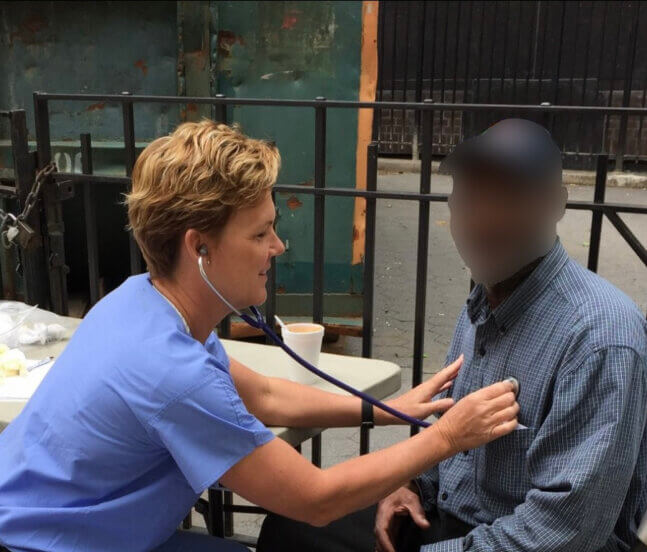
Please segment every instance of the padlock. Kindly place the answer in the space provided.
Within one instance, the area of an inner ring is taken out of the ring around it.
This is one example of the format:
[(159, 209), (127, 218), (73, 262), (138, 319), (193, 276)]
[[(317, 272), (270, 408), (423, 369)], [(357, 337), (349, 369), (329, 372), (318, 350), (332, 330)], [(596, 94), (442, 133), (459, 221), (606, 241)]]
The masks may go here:
[(18, 245), (23, 249), (28, 249), (35, 246), (38, 242), (38, 236), (32, 227), (19, 218), (16, 222), (16, 225), (8, 229), (7, 238), (10, 242), (14, 242), (9, 233), (12, 229), (17, 229), (17, 233), (14, 237)]
[(6, 231), (6, 239), (8, 243), (13, 244), (15, 243), (15, 240), (19, 233), (19, 229), (15, 226), (10, 226)]

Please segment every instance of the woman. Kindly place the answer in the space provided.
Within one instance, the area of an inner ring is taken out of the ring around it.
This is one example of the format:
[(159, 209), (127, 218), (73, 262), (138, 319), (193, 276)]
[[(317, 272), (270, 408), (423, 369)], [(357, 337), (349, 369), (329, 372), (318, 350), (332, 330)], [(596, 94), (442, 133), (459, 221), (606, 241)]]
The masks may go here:
[[(132, 192), (127, 197), (129, 223), (151, 273), (133, 276), (98, 303), (89, 313), (20, 416), (0, 436), (0, 542), (12, 551), (239, 550), (235, 543), (174, 531), (204, 489), (218, 481), (258, 506), (318, 526), (375, 502), (443, 459), (506, 434), (516, 426), (517, 406), (510, 382), (502, 382), (474, 393), (452, 406), (451, 399), (429, 402), (431, 397), (450, 385), (460, 366), (460, 359), (415, 389), (391, 401), (391, 405), (419, 418), (451, 407), (437, 423), (412, 438), (383, 450), (321, 470), (265, 428), (273, 425), (326, 427), (359, 425), (361, 401), (275, 378), (264, 377), (227, 356), (213, 329), (230, 311), (205, 283), (198, 272), (198, 259), (202, 255), (206, 273), (217, 289), (237, 308), (264, 303), (270, 260), (285, 250), (274, 230), (275, 209), (270, 195), (281, 161), (274, 145), (248, 138), (235, 129), (209, 121), (182, 124), (173, 134), (157, 139), (142, 152), (134, 168)], [(378, 424), (399, 423), (379, 410), (374, 413)]]

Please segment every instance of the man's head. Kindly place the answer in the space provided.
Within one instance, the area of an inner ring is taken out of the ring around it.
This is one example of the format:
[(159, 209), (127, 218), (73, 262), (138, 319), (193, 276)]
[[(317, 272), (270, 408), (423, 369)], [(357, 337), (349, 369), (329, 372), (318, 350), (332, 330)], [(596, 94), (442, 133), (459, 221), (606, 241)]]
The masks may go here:
[(462, 143), (443, 161), (443, 168), (452, 174), (454, 182), (449, 202), (451, 214), (451, 231), (459, 253), (471, 271), (473, 280), (490, 286), (505, 280), (534, 260), (546, 254), (555, 242), (557, 222), (563, 217), (567, 195), (561, 179), (561, 154), (546, 129), (530, 121), (519, 119), (508, 119), (499, 122), (480, 135)]

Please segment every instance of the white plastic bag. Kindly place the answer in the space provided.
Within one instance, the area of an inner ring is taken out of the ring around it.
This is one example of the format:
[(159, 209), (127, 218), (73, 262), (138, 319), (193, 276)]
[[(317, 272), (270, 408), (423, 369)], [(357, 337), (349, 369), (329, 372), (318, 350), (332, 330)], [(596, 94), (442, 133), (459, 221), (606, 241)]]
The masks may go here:
[(65, 328), (60, 324), (61, 319), (55, 314), (24, 303), (12, 301), (0, 301), (0, 344), (5, 344), (10, 348), (38, 343), (43, 344), (64, 338)]

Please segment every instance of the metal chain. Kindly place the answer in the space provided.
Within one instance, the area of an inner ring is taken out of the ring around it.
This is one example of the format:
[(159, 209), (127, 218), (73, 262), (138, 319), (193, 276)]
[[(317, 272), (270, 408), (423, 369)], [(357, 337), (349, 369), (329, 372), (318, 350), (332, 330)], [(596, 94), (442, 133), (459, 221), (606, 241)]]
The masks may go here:
[(43, 181), (51, 174), (57, 170), (56, 162), (51, 162), (40, 169), (36, 175), (32, 188), (26, 198), (22, 213), (17, 216), (18, 220), (24, 220), (28, 218), (32, 210), (37, 203)]
[(48, 176), (57, 170), (56, 162), (50, 162), (37, 172), (31, 189), (26, 198), (21, 213), (17, 215), (0, 210), (0, 241), (7, 250), (14, 244), (13, 239), (9, 239), (7, 235), (11, 228), (16, 227), (20, 221), (24, 221), (28, 218), (38, 201), (41, 190), (42, 184)]

